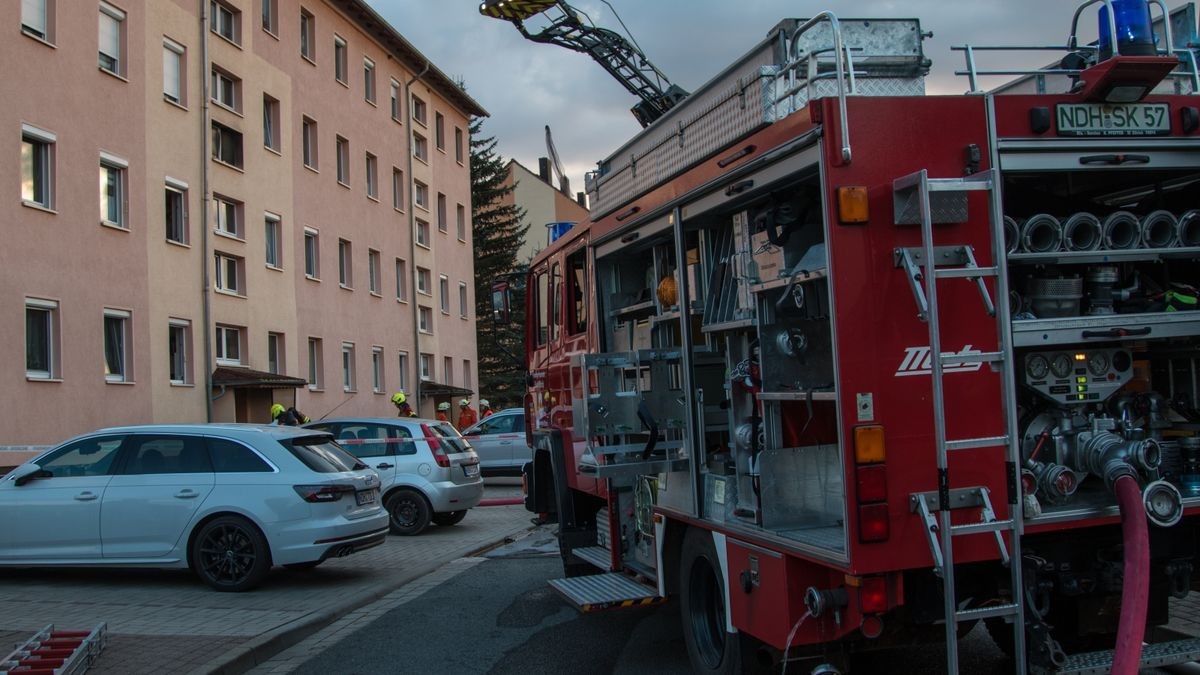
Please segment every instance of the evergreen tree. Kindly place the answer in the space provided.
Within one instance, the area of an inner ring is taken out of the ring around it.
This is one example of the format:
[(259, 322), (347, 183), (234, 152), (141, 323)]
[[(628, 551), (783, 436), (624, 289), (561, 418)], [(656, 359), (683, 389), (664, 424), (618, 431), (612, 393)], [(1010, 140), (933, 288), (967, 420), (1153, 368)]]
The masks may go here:
[(511, 324), (497, 324), (493, 319), (491, 284), (496, 280), (508, 278), (516, 282), (526, 266), (516, 258), (529, 226), (525, 222), (525, 211), (518, 206), (501, 203), (501, 199), (512, 193), (514, 186), (504, 184), (507, 177), (505, 162), (495, 151), (496, 139), (481, 136), (483, 118), (475, 118), (470, 125), (470, 167), (472, 199), (473, 251), (474, 256), (479, 385), (480, 396), (489, 400), (494, 410), (522, 404), (525, 390), (525, 375), (523, 337), (524, 296), (523, 287), (514, 296)]

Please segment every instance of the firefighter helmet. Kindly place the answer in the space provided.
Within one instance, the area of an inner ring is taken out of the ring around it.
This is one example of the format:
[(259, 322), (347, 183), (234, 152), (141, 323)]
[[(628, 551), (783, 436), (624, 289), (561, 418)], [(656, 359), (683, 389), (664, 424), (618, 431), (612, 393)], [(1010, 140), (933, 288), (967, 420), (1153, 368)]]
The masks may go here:
[(448, 411), (450, 408), (450, 404), (447, 402), (442, 402), (437, 405), (437, 411)]
[(392, 395), (391, 400), (395, 405), (400, 405), (406, 402), (406, 395), (402, 392), (398, 392)]
[(276, 403), (271, 406), (271, 416), (272, 420), (277, 419), (280, 415), (284, 413), (286, 409), (282, 404)]
[(465, 398), (461, 399), (459, 403), (460, 407), (468, 407), (470, 404), (470, 400)]
[(479, 404), (480, 408), (489, 408), (490, 404), (488, 400), (486, 399), (480, 399)]

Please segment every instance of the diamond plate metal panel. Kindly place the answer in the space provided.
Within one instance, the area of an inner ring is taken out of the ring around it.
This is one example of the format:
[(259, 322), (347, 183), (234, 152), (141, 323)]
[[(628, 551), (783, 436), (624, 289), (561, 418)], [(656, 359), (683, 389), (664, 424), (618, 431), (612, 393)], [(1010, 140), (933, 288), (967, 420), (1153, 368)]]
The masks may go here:
[[(930, 192), (931, 222), (937, 224), (962, 223), (968, 219), (968, 207), (967, 194), (962, 192)], [(920, 225), (920, 195), (915, 189), (894, 195), (894, 212), (896, 225)]]

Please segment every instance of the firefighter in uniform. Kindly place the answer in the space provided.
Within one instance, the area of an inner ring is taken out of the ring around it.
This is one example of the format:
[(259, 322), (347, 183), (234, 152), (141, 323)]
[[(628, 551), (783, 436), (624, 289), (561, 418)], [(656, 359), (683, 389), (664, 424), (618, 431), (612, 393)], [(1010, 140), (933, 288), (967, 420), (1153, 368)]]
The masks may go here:
[(460, 432), (466, 429), (478, 421), (478, 417), (476, 411), (470, 407), (470, 400), (465, 398), (460, 400), (460, 413), (457, 427)]
[(480, 415), (481, 419), (485, 419), (490, 416), (494, 414), (494, 412), (490, 407), (490, 402), (486, 399), (480, 399), (479, 403), (480, 411)]
[(443, 422), (449, 422), (448, 413), (450, 409), (450, 404), (447, 402), (441, 402), (437, 406), (436, 420)]
[(407, 395), (403, 392), (396, 392), (391, 398), (392, 403), (395, 405), (398, 411), (398, 417), (417, 417), (416, 413), (407, 401)]
[(310, 419), (294, 407), (285, 408), (282, 404), (276, 403), (271, 408), (272, 424), (284, 426), (298, 426), (310, 422)]

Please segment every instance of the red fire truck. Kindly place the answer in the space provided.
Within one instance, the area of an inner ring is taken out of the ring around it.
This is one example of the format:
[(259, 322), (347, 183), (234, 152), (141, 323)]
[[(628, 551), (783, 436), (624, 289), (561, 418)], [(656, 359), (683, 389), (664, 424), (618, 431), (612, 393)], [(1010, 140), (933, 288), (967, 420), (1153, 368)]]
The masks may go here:
[[(780, 22), (750, 52), (664, 112), (587, 176), (593, 213), (534, 258), (525, 283), (529, 388), (525, 404), (534, 459), (525, 469), (528, 508), (557, 519), (565, 577), (550, 584), (585, 611), (678, 598), (690, 661), (697, 672), (737, 672), (750, 664), (815, 659), (827, 673), (845, 669), (853, 651), (944, 639), (949, 673), (958, 672), (956, 639), (982, 620), (1019, 672), (1119, 673), (1200, 658), (1200, 642), (1165, 631), (1170, 601), (1193, 589), (1200, 519), (1200, 425), (1197, 366), (1200, 337), (1200, 109), (1194, 5), (1170, 12), (1160, 3), (1093, 0), (1078, 8), (1069, 39), (1052, 67), (1028, 72), (985, 68), (990, 47), (960, 46), (972, 92), (954, 96), (925, 96), (924, 30), (912, 19), (840, 20), (831, 13)], [(978, 81), (994, 74), (1018, 78), (998, 90), (980, 91)], [(1100, 16), (1101, 40), (1090, 45), (1074, 37)], [(506, 316), (508, 287), (495, 285), (498, 316)]]

